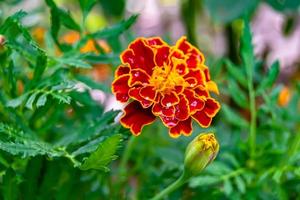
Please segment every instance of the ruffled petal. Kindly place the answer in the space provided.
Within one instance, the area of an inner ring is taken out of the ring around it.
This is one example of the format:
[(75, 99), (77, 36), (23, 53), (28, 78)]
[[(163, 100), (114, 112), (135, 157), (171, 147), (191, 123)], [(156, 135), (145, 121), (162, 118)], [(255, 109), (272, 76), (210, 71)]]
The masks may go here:
[(151, 101), (147, 100), (140, 95), (140, 90), (142, 89), (141, 85), (140, 87), (135, 87), (130, 89), (128, 93), (129, 96), (134, 99), (140, 102), (143, 107), (146, 108), (150, 107), (153, 103), (153, 101)]
[(130, 68), (129, 67), (124, 65), (121, 65), (116, 69), (115, 74), (115, 78), (116, 78), (122, 75), (128, 74), (130, 72)]
[(201, 111), (196, 112), (193, 116), (192, 114), (192, 116), (199, 124), (201, 127), (205, 128), (209, 127), (212, 121), (212, 118), (208, 116), (205, 112)]
[(134, 62), (132, 66), (131, 64), (132, 69), (142, 69), (150, 75), (151, 75), (154, 67), (155, 67), (154, 58), (154, 50), (152, 49), (147, 45), (145, 43), (143, 39), (137, 39), (129, 45), (129, 48), (133, 50), (134, 56), (133, 55)]
[(150, 85), (142, 87), (140, 91), (140, 95), (145, 99), (150, 101), (154, 101), (156, 100), (157, 92), (153, 86), (148, 86)]
[(130, 103), (124, 108), (124, 113), (120, 120), (121, 124), (125, 127), (130, 128), (131, 132), (135, 135), (139, 135), (141, 132), (142, 128), (146, 125), (153, 123), (156, 118), (157, 117), (153, 115), (150, 108), (148, 109), (143, 108), (137, 101), (134, 101)]
[(198, 86), (197, 88), (194, 88), (194, 90), (197, 96), (202, 97), (209, 97), (210, 96), (209, 93), (206, 88), (202, 86)]
[(192, 115), (193, 114), (197, 111), (199, 111), (203, 109), (205, 104), (204, 98), (203, 100), (201, 97), (197, 97), (195, 93), (191, 90), (186, 89), (185, 91), (184, 89), (184, 94), (189, 103), (190, 114)]
[(192, 87), (200, 85), (204, 85), (205, 80), (204, 78), (204, 74), (200, 71), (202, 70), (189, 70), (188, 74), (187, 74), (183, 77), (187, 80), (188, 80), (192, 78), (198, 82), (194, 85)]
[(129, 78), (130, 76), (126, 74), (124, 75), (122, 75), (115, 80), (112, 84), (112, 92), (116, 95), (116, 99), (119, 101), (124, 103), (128, 101), (129, 98), (128, 93), (128, 92), (130, 88), (128, 85)]
[(168, 94), (164, 94), (161, 100), (161, 104), (165, 107), (169, 107), (179, 103), (180, 100), (178, 96), (175, 92), (172, 92)]
[(130, 73), (131, 75), (131, 76), (129, 80), (129, 85), (132, 86), (139, 85), (143, 85), (149, 83), (150, 78), (149, 76), (144, 70), (140, 69), (133, 69), (133, 71), (132, 69)]
[(162, 115), (160, 116), (173, 117), (174, 117), (175, 112), (175, 108), (174, 106), (166, 107), (162, 106), (160, 102), (156, 103), (155, 103), (152, 108), (152, 111), (154, 115), (158, 116)]
[(159, 116), (163, 123), (166, 127), (171, 128), (177, 125), (179, 121), (179, 120), (174, 117)]
[(208, 116), (213, 117), (215, 116), (220, 109), (221, 106), (220, 105), (216, 100), (212, 98), (208, 98), (205, 103), (204, 111)]
[(179, 121), (177, 125), (173, 127), (169, 130), (169, 135), (174, 138), (176, 138), (180, 136), (182, 134), (186, 136), (187, 136), (191, 135), (192, 131), (192, 119), (190, 116), (187, 120), (183, 121)]
[(166, 46), (162, 46), (158, 48), (157, 49), (155, 56), (155, 62), (157, 66), (163, 66), (165, 62), (167, 65), (168, 63), (168, 59), (170, 48), (171, 47)]
[(190, 115), (190, 110), (188, 105), (188, 101), (184, 95), (180, 95), (180, 100), (178, 104), (176, 105), (175, 106), (175, 115), (176, 119), (180, 120), (181, 121), (186, 120)]
[(154, 37), (146, 39), (148, 45), (151, 46), (156, 46), (165, 45), (166, 44), (161, 38), (157, 37)]

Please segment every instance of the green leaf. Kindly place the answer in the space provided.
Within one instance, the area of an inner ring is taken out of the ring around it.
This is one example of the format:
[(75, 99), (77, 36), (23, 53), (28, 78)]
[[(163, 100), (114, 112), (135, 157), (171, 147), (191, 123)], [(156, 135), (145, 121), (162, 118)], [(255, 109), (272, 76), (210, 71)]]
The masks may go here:
[(33, 108), (33, 103), (35, 100), (38, 94), (39, 93), (33, 93), (28, 99), (25, 106), (28, 108), (32, 110)]
[(258, 0), (228, 0), (224, 1), (214, 0), (205, 0), (204, 3), (213, 19), (219, 22), (226, 23), (232, 22), (234, 20), (241, 17), (246, 13), (249, 13), (254, 10), (258, 3)]
[(34, 138), (25, 133), (21, 130), (16, 129), (12, 126), (6, 124), (0, 123), (0, 132), (2, 137), (0, 139), (0, 149), (9, 153), (13, 155), (20, 155), (24, 158), (28, 157), (32, 157), (38, 155), (47, 155), (50, 157), (56, 157), (61, 156), (65, 153), (64, 152), (56, 149), (51, 145), (36, 138)]
[(247, 128), (249, 125), (249, 123), (235, 111), (234, 111), (225, 104), (223, 104), (221, 109), (223, 114), (224, 114), (225, 118), (225, 120), (227, 120), (230, 124), (244, 128)]
[(228, 196), (232, 193), (233, 189), (233, 187), (229, 179), (225, 179), (224, 184), (224, 193)]
[(228, 88), (231, 95), (231, 97), (234, 101), (236, 103), (241, 107), (243, 108), (247, 108), (248, 106), (248, 100), (246, 95), (240, 88), (236, 83), (236, 82), (230, 79), (228, 81)]
[(47, 94), (42, 94), (38, 99), (36, 103), (36, 106), (39, 107), (44, 106), (47, 100)]
[(96, 3), (98, 1), (96, 0), (79, 0), (81, 11), (82, 9), (84, 19), (86, 18), (88, 14)]
[(267, 0), (265, 1), (275, 9), (279, 11), (284, 12), (297, 11), (297, 9), (298, 9), (300, 5), (300, 1), (290, 0)]
[(65, 57), (54, 59), (60, 64), (71, 66), (77, 68), (81, 68), (88, 69), (92, 68), (92, 66), (86, 62), (75, 56), (73, 57), (67, 57), (63, 58)]
[(272, 87), (275, 82), (276, 81), (280, 71), (279, 62), (277, 61), (273, 63), (268, 71), (267, 75), (266, 76), (262, 81), (258, 87), (257, 92), (259, 94), (261, 94), (266, 89)]
[(231, 76), (240, 83), (243, 87), (247, 88), (247, 80), (242, 68), (243, 67), (236, 66), (229, 60), (225, 60), (225, 63), (228, 71)]
[(2, 181), (0, 190), (2, 194), (3, 199), (12, 200), (17, 200), (18, 198), (19, 193), (19, 189), (18, 185), (20, 181), (16, 173), (11, 169), (7, 169), (5, 172), (5, 174)]
[(9, 107), (15, 108), (21, 105), (27, 98), (29, 94), (30, 93), (26, 93), (14, 99), (10, 100), (6, 103), (6, 106)]
[(89, 37), (95, 39), (107, 38), (108, 37), (119, 35), (132, 26), (130, 25), (133, 25), (137, 19), (138, 16), (136, 15), (134, 15), (132, 16), (126, 20), (122, 21), (121, 22), (117, 24), (94, 33), (87, 35)]
[(45, 0), (47, 4), (50, 8), (51, 10), (51, 14), (54, 14), (58, 16), (59, 18), (59, 19), (64, 26), (70, 29), (80, 32), (81, 30), (80, 26), (76, 23), (74, 19), (72, 18), (70, 13), (62, 9), (57, 7), (57, 6), (53, 0)]
[(81, 82), (85, 84), (92, 89), (96, 89), (104, 91), (105, 93), (109, 93), (111, 92), (111, 88), (104, 84), (99, 82), (94, 81), (94, 80), (89, 77), (81, 75), (76, 75), (76, 79)]
[(117, 156), (115, 155), (118, 148), (122, 139), (122, 136), (118, 134), (110, 137), (100, 144), (96, 151), (92, 153), (89, 157), (84, 160), (82, 166), (81, 164), (80, 169), (85, 170), (93, 169), (102, 170), (106, 172), (110, 170), (107, 166), (109, 163), (117, 158)]
[(240, 177), (242, 176), (236, 176), (234, 179), (235, 182), (239, 191), (243, 194), (246, 192), (246, 188), (244, 180)]
[[(248, 79), (251, 78), (249, 79), (253, 78), (254, 69), (255, 65), (255, 60), (252, 42), (252, 36), (250, 28), (249, 21), (245, 19), (243, 33), (241, 39), (241, 54), (243, 62), (245, 66), (246, 72)], [(253, 81), (251, 80), (247, 80), (251, 82)]]
[(207, 175), (202, 175), (204, 176), (200, 176), (193, 178), (189, 181), (189, 185), (190, 187), (195, 188), (205, 186), (212, 185), (218, 183), (220, 181), (219, 177), (215, 176)]

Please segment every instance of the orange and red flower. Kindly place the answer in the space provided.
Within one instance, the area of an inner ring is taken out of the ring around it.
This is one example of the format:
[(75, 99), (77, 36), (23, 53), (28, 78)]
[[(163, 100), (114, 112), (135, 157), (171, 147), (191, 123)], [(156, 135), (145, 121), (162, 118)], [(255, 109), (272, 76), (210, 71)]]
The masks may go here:
[(184, 36), (178, 40), (175, 46), (170, 46), (156, 36), (155, 38), (139, 38), (132, 42), (126, 50), (120, 56), (122, 63), (117, 69), (115, 73), (115, 79), (112, 85), (112, 90), (118, 101), (125, 103), (131, 101), (124, 109), (124, 113), (120, 120), (121, 124), (130, 129), (134, 135), (139, 135), (142, 129), (145, 125), (153, 123), (158, 116), (165, 126), (169, 128), (169, 134), (173, 137), (177, 137), (181, 135), (190, 135), (192, 131), (192, 118), (196, 121), (203, 127), (208, 127), (211, 123), (212, 119), (220, 109), (220, 105), (215, 99), (210, 96), (211, 91), (218, 94), (218, 89), (216, 84), (211, 80), (208, 67), (204, 65), (204, 56), (200, 51), (188, 42)]

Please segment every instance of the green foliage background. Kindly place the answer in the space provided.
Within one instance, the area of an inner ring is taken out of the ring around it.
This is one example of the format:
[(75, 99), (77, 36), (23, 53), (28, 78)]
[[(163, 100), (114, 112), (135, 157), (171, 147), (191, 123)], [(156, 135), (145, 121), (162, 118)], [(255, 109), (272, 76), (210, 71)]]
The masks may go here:
[[(137, 19), (136, 15), (123, 19), (125, 2), (121, 0), (108, 1), (96, 0), (89, 1), (81, 0), (75, 1), (82, 15), (82, 22), (78, 22), (72, 17), (73, 13), (62, 8), (52, 0), (45, 0), (44, 7), (50, 14), (49, 28), (46, 33), (45, 46), (41, 47), (30, 34), (31, 27), (24, 26), (24, 18), (32, 13), (20, 11), (10, 16), (5, 15), (5, 8), (15, 6), (19, 1), (1, 1), (0, 34), (5, 36), (6, 41), (0, 50), (0, 199), (149, 199), (179, 177), (182, 168), (184, 151), (189, 141), (200, 132), (215, 132), (220, 143), (221, 150), (216, 160), (200, 175), (191, 179), (186, 185), (165, 199), (299, 199), (300, 193), (300, 117), (299, 113), (300, 83), (291, 79), (291, 84), (294, 89), (291, 101), (285, 108), (277, 105), (278, 96), (283, 86), (277, 82), (280, 67), (278, 62), (273, 63), (266, 72), (264, 61), (256, 59), (253, 52), (252, 39), (249, 21), (260, 1), (246, 1), (234, 0), (226, 1), (206, 0), (197, 2), (192, 0), (182, 1), (182, 12), (189, 39), (197, 46), (197, 14), (207, 8), (214, 21), (234, 31), (233, 53), (228, 57), (217, 59), (212, 56), (206, 60), (213, 78), (218, 84), (221, 96), (217, 97), (223, 108), (207, 131), (194, 124), (194, 133), (190, 138), (181, 137), (175, 140), (169, 137), (165, 128), (159, 123), (146, 127), (140, 137), (131, 137), (129, 132), (114, 121), (120, 111), (109, 111), (104, 113), (104, 107), (93, 100), (87, 90), (83, 92), (78, 90), (77, 83), (84, 83), (88, 88), (101, 90), (110, 94), (110, 82), (95, 82), (91, 77), (77, 72), (81, 70), (91, 70), (93, 64), (109, 64), (113, 70), (118, 66), (120, 53), (135, 36), (130, 29)], [(85, 21), (90, 12), (96, 6), (100, 6), (111, 25), (95, 32), (87, 33), (85, 29)], [(98, 47), (101, 54), (81, 53), (80, 49), (90, 39), (102, 39), (108, 42), (113, 51), (106, 54)], [(284, 13), (299, 13), (299, 1), (288, 0), (284, 1), (267, 0), (271, 6)], [(81, 39), (73, 45), (62, 43), (59, 36), (68, 29), (81, 33)], [(20, 94), (18, 82), (23, 82), (24, 91)], [(56, 56), (54, 46), (62, 52), (61, 56)]]

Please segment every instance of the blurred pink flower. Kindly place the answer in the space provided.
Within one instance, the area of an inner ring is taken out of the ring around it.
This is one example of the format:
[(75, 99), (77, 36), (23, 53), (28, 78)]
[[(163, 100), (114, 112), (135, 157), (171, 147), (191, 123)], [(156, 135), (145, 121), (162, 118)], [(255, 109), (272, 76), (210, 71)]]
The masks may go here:
[(265, 4), (261, 4), (254, 19), (252, 24), (253, 36), (253, 41), (255, 49), (255, 54), (261, 58), (267, 51), (267, 58), (266, 56), (267, 64), (270, 66), (274, 61), (279, 60), (282, 71), (285, 73), (296, 68), (292, 67), (299, 62), (300, 54), (300, 17), (292, 33), (288, 35), (284, 35), (283, 31), (285, 20), (286, 20), (284, 15), (274, 10), (269, 6)]

